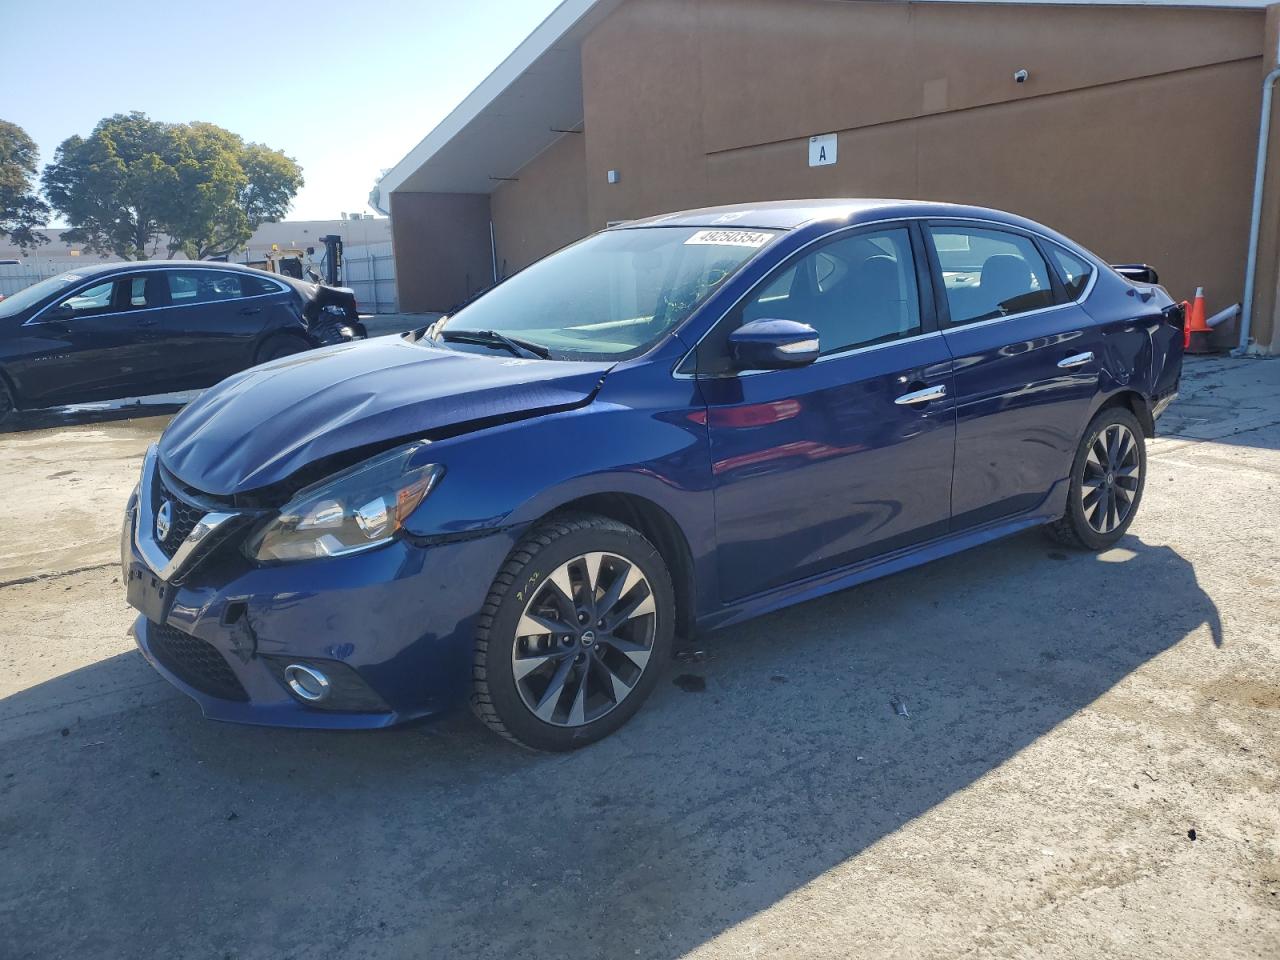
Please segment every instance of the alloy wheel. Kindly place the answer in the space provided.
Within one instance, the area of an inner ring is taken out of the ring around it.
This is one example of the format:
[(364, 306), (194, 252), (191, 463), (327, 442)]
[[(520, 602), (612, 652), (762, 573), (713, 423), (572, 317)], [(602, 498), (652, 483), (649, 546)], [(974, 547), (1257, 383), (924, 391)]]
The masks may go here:
[(1104, 427), (1091, 441), (1085, 462), (1080, 491), (1083, 514), (1090, 527), (1097, 533), (1109, 534), (1124, 522), (1132, 510), (1141, 480), (1141, 465), (1138, 442), (1128, 427), (1117, 422)]
[(513, 677), (523, 703), (540, 721), (560, 727), (578, 727), (591, 723), (611, 712), (631, 693), (650, 664), (657, 627), (657, 612), (652, 588), (638, 565), (616, 554), (593, 551), (563, 563), (532, 592), (517, 625), (512, 652)]

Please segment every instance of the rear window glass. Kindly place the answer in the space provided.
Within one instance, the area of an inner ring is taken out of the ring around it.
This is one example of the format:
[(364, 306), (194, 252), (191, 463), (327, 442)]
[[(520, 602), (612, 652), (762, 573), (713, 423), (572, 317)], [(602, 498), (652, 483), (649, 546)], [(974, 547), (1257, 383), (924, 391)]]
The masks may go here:
[(256, 295), (262, 291), (259, 285), (260, 279), (233, 273), (207, 270), (177, 270), (169, 273), (170, 294), (173, 305), (214, 302)]
[(1032, 240), (1020, 234), (963, 225), (931, 227), (930, 232), (942, 271), (952, 325), (1002, 318), (1054, 305), (1055, 299), (1048, 267)]

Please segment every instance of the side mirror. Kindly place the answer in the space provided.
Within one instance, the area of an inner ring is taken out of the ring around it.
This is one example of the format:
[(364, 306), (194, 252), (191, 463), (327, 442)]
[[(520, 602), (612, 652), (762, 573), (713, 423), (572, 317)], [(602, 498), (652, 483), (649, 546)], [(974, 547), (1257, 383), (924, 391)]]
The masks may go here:
[(730, 352), (736, 367), (741, 370), (769, 370), (802, 367), (812, 363), (818, 358), (820, 346), (818, 332), (807, 324), (785, 319), (759, 319), (743, 324), (729, 335)]
[(58, 323), (69, 321), (75, 316), (75, 311), (70, 307), (61, 304), (47, 308), (39, 316), (39, 322)]

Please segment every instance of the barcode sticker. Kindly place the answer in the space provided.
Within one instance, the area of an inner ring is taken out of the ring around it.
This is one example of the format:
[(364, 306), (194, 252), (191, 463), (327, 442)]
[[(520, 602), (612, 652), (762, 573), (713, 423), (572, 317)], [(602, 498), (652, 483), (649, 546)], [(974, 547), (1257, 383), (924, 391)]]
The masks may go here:
[(743, 230), (701, 230), (694, 234), (685, 241), (685, 245), (720, 245), (758, 248), (767, 243), (773, 235), (766, 232)]

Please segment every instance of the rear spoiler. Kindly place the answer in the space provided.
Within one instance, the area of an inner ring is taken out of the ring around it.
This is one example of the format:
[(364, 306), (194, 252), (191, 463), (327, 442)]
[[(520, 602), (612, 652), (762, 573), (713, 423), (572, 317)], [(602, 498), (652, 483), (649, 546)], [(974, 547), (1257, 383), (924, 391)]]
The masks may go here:
[(1154, 285), (1159, 283), (1159, 277), (1157, 271), (1148, 264), (1111, 264), (1114, 270), (1131, 282)]

